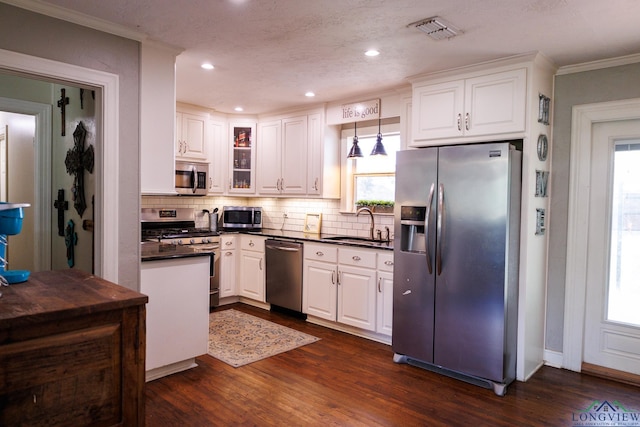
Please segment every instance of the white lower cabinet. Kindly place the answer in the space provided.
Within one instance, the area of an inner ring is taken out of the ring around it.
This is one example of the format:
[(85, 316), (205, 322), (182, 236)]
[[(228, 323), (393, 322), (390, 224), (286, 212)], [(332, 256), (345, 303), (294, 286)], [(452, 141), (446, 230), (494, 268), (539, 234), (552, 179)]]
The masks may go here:
[(378, 257), (383, 257), (382, 265), (393, 256), (392, 252), (325, 244), (305, 243), (304, 250), (305, 255), (303, 281), (303, 310), (307, 315), (354, 327), (365, 331), (376, 332), (391, 336), (390, 322), (392, 313), (391, 297), (392, 289), (392, 271), (377, 271)]
[(220, 272), (215, 273), (220, 275), (220, 298), (235, 296), (237, 295), (236, 284), (236, 263), (237, 259), (236, 250), (236, 242), (237, 236), (228, 236), (226, 235), (221, 237), (219, 254), (220, 260)]
[(146, 332), (146, 362), (147, 380), (153, 379), (195, 366), (193, 359), (207, 352), (208, 333), (210, 256), (199, 256), (152, 261), (141, 262), (141, 275), (140, 292), (148, 295), (149, 301), (147, 305)]
[(379, 253), (377, 263), (377, 303), (376, 332), (391, 336), (392, 332), (393, 302), (393, 251), (385, 251), (385, 253)]
[(237, 293), (241, 296), (262, 302), (266, 302), (265, 295), (265, 264), (264, 257), (265, 237), (249, 235), (240, 235), (240, 244), (241, 248), (240, 255), (239, 288)]

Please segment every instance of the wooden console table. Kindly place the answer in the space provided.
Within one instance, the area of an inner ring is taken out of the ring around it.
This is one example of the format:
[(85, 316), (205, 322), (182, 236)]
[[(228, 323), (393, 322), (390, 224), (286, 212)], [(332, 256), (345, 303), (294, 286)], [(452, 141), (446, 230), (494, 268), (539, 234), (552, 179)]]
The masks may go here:
[(27, 282), (0, 288), (3, 294), (0, 298), (0, 425), (13, 426), (79, 426), (98, 425), (143, 426), (145, 421), (144, 406), (145, 363), (145, 307), (147, 296), (77, 270), (63, 270), (33, 273)]

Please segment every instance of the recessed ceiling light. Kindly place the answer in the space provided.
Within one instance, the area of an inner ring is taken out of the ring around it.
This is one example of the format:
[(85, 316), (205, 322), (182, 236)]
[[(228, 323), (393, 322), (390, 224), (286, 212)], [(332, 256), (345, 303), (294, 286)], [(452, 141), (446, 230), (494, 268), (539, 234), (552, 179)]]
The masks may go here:
[(315, 95), (315, 93), (311, 91), (309, 91), (305, 93), (305, 96), (308, 97), (314, 97)]
[(210, 70), (214, 69), (214, 66), (210, 63), (203, 63), (200, 67), (206, 70)]
[(365, 52), (366, 57), (367, 56), (374, 57), (374, 56), (378, 56), (380, 53), (379, 51), (374, 49), (371, 49)]
[(243, 108), (239, 106), (235, 107), (234, 110), (238, 112), (242, 112), (243, 110)]

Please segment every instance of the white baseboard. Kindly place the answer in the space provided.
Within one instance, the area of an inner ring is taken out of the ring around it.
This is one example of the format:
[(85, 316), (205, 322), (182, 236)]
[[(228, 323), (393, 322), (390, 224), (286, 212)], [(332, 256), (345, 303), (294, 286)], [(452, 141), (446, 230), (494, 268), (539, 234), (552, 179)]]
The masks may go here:
[(160, 367), (146, 371), (145, 382), (148, 382), (165, 376), (193, 368), (198, 366), (196, 362), (194, 357), (183, 361)]
[(549, 366), (556, 368), (563, 368), (563, 354), (564, 353), (545, 349), (544, 352), (544, 365)]

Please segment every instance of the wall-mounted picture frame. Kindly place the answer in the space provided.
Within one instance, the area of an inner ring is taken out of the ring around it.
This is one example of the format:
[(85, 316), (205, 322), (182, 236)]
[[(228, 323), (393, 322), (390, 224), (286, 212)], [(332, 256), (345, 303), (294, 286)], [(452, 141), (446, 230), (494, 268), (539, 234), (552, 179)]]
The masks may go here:
[(537, 145), (537, 155), (539, 160), (541, 161), (545, 161), (547, 160), (548, 152), (548, 139), (546, 135), (544, 134), (540, 134), (538, 138)]
[(548, 197), (548, 186), (549, 172), (547, 171), (536, 170), (536, 184), (535, 197)]
[(320, 213), (307, 213), (305, 217), (304, 229), (304, 233), (315, 234), (320, 234), (322, 214)]
[(539, 94), (539, 107), (538, 122), (545, 125), (549, 125), (550, 108), (550, 98), (542, 94)]

